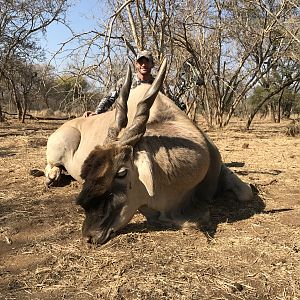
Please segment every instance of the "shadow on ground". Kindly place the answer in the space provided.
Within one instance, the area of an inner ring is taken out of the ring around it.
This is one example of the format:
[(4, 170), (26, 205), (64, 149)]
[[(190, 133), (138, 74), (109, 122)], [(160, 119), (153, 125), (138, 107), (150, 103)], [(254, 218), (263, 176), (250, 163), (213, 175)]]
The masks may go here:
[(15, 151), (14, 151), (7, 149), (0, 149), (0, 158), (3, 157), (14, 156), (16, 155)]
[[(210, 218), (208, 222), (204, 224), (202, 223), (197, 226), (199, 230), (203, 232), (208, 238), (208, 239), (212, 239), (216, 233), (218, 228), (218, 225), (222, 223), (233, 223), (238, 221), (247, 219), (251, 217), (256, 214), (263, 213), (277, 213), (275, 212), (264, 212), (265, 204), (262, 198), (254, 191), (255, 195), (252, 201), (246, 202), (240, 202), (236, 201), (234, 195), (229, 192), (214, 200), (214, 202), (209, 204)], [(139, 223), (132, 223), (128, 224), (125, 228), (120, 231), (119, 234), (124, 234), (132, 232), (139, 233), (144, 233), (158, 231), (175, 231), (180, 229), (180, 227), (173, 224), (169, 224), (157, 223), (151, 224), (146, 221)]]
[(76, 180), (71, 176), (67, 174), (62, 174), (60, 179), (58, 180), (60, 181), (53, 186), (59, 187), (63, 187), (69, 185)]
[(210, 237), (214, 237), (214, 236), (217, 231), (218, 225), (222, 223), (232, 223), (250, 218), (251, 217), (256, 214), (262, 213), (265, 208), (265, 204), (262, 198), (256, 193), (255, 193), (252, 201), (246, 202), (241, 202), (237, 201), (233, 195), (225, 195), (221, 198), (216, 199), (214, 203), (210, 204), (210, 210), (211, 218), (210, 223), (208, 227), (204, 227), (204, 230), (208, 233)]
[[(76, 180), (71, 176), (65, 173), (64, 169), (63, 172), (60, 177), (59, 180), (50, 185), (52, 187), (64, 187), (69, 185)], [(29, 174), (34, 177), (40, 177), (45, 176), (45, 174), (43, 170), (37, 169), (31, 169), (30, 171), (29, 169)]]

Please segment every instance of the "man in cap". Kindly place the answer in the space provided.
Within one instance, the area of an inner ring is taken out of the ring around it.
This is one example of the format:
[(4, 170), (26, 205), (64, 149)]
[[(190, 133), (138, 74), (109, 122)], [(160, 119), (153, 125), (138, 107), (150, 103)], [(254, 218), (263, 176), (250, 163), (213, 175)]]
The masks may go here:
[[(143, 83), (148, 83), (150, 84), (155, 80), (151, 73), (153, 66), (154, 68), (154, 63), (152, 53), (146, 50), (138, 52), (135, 62), (135, 67), (136, 73), (133, 79), (131, 89)], [(82, 115), (85, 117), (91, 116), (93, 115), (100, 114), (106, 111), (113, 105), (119, 94), (121, 86), (121, 84), (118, 84), (121, 81), (119, 80), (116, 87), (110, 94), (102, 99), (99, 103), (95, 111), (96, 112), (87, 111)]]
[(154, 68), (154, 63), (153, 58), (151, 52), (145, 50), (140, 52), (139, 52), (136, 58), (135, 64), (136, 74), (133, 83), (133, 87), (134, 87), (142, 83), (147, 83), (151, 84), (154, 80), (154, 78), (151, 73), (153, 66)]

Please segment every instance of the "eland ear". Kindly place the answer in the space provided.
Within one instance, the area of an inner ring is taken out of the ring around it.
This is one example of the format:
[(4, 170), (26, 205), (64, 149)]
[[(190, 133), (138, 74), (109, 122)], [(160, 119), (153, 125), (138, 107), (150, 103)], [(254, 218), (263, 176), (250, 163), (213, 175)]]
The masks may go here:
[(136, 160), (135, 159), (135, 164), (138, 170), (139, 176), (139, 180), (143, 183), (150, 197), (154, 196), (155, 192), (154, 182), (153, 177), (153, 166), (149, 156), (146, 151), (141, 151), (137, 153), (138, 156)]

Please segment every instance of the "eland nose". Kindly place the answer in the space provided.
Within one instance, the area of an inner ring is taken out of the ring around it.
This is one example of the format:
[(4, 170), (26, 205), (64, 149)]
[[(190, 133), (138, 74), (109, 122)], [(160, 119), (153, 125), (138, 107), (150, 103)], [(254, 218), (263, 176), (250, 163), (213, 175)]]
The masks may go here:
[(100, 232), (96, 231), (92, 231), (94, 230), (86, 232), (83, 235), (84, 238), (87, 243), (92, 244), (97, 244), (101, 235)]

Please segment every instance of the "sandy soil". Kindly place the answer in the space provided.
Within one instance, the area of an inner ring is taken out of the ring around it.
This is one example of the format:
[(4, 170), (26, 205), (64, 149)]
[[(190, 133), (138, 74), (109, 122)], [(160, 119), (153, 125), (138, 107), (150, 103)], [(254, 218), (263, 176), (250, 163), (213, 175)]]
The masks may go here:
[(221, 199), (210, 207), (215, 227), (215, 233), (212, 239), (194, 228), (177, 229), (149, 226), (141, 215), (137, 214), (128, 226), (117, 236), (103, 246), (90, 246), (81, 238), (81, 227), (84, 212), (73, 202), (81, 188), (77, 182), (68, 182), (63, 186), (44, 190), (43, 177), (35, 178), (28, 173), (32, 168), (43, 169), (45, 165), (45, 152), (47, 137), (61, 124), (57, 122), (28, 121), (25, 125), (12, 120), (0, 125), (0, 299), (192, 299), (300, 299), (300, 190), (299, 186), (300, 166), (300, 137), (289, 137), (285, 135), (287, 123), (273, 124), (263, 121), (256, 121), (251, 132), (243, 132), (240, 127), (243, 123), (236, 121), (226, 129), (209, 131), (209, 135), (219, 147), (224, 160), (242, 179), (255, 185), (259, 192), (251, 204), (244, 205), (231, 201), (225, 202)]

